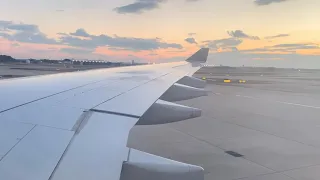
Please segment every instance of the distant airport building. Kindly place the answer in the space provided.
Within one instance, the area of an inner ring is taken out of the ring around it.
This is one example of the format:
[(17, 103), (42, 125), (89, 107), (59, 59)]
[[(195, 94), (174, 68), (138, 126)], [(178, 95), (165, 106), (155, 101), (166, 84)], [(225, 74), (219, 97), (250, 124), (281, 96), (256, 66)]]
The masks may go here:
[(73, 60), (69, 59), (65, 59), (61, 61), (63, 62), (61, 63), (66, 64), (73, 64)]
[(201, 67), (215, 67), (215, 65), (213, 64), (202, 64)]
[(16, 62), (21, 63), (29, 64), (32, 63), (32, 59), (15, 59)]

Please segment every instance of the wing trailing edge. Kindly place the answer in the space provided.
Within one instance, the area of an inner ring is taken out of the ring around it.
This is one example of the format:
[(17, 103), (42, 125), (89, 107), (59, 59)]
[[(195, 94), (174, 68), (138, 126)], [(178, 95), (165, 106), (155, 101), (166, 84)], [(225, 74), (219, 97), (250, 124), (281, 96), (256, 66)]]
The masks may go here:
[(170, 87), (160, 98), (161, 99), (167, 101), (173, 102), (174, 101), (179, 101), (186, 100), (208, 95), (208, 93), (206, 90), (189, 86), (180, 84), (178, 83), (176, 83)]
[(120, 180), (130, 180), (134, 179), (145, 180), (202, 180), (204, 179), (204, 171), (202, 167), (184, 163), (179, 162), (161, 157), (140, 151), (131, 148), (129, 155), (128, 160), (123, 163)]
[(189, 76), (185, 76), (178, 81), (177, 82), (177, 83), (193, 87), (198, 88), (204, 88), (206, 85), (206, 81), (193, 77)]
[(136, 125), (152, 125), (163, 124), (181, 121), (188, 119), (195, 118), (201, 116), (201, 110), (199, 109), (181, 105), (161, 100), (159, 100), (151, 106), (147, 111), (139, 120)]

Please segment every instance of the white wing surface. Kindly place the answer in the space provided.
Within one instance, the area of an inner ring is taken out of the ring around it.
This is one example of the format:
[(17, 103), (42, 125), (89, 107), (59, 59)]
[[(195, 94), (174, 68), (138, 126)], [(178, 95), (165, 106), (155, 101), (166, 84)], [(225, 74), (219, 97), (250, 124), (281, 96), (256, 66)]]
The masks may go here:
[(117, 180), (122, 179), (143, 180), (152, 179), (156, 180), (187, 179), (194, 180), (203, 179), (203, 169), (200, 167), (181, 163), (131, 149), (126, 146), (130, 129), (135, 125), (145, 125), (170, 123), (200, 116), (201, 110), (172, 103), (176, 101), (207, 95), (203, 89), (204, 81), (189, 76), (199, 69), (199, 64), (206, 61), (209, 49), (203, 47), (186, 61), (161, 64), (129, 67), (96, 70), (31, 77), (0, 81), (0, 180)]

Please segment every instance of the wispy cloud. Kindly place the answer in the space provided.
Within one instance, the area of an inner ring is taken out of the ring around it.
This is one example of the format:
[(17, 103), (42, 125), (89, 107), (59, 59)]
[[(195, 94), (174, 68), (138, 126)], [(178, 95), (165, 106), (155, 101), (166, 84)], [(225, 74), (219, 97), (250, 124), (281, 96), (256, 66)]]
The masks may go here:
[(232, 37), (237, 38), (248, 39), (255, 40), (259, 40), (261, 39), (257, 36), (252, 36), (245, 33), (241, 30), (236, 30), (234, 31), (230, 31), (226, 32)]
[(231, 38), (227, 38), (223, 39), (213, 40), (203, 41), (203, 43), (210, 48), (214, 49), (223, 48), (228, 48), (235, 47), (239, 45), (243, 42), (241, 39)]
[(158, 54), (156, 53), (150, 53), (147, 55), (152, 56), (158, 56)]
[(0, 21), (0, 29), (3, 29), (11, 31), (9, 32), (1, 33), (0, 36), (12, 41), (23, 42), (28, 43), (47, 44), (58, 44), (58, 43), (55, 39), (49, 38), (45, 34), (40, 31), (37, 25), (20, 23), (15, 23), (11, 21)]
[(274, 48), (283, 48), (295, 50), (302, 49), (320, 49), (319, 45), (314, 43), (299, 43), (295, 44), (280, 44), (272, 46)]
[(241, 50), (241, 52), (252, 53), (259, 53), (274, 52), (279, 52), (288, 53), (292, 53), (296, 52), (294, 50), (282, 49), (278, 49), (267, 47), (263, 47), (265, 48), (258, 48), (243, 50)]
[(272, 46), (266, 46), (262, 48), (258, 48), (245, 50), (242, 50), (242, 52), (247, 52), (251, 53), (260, 52), (277, 52), (292, 53), (296, 53), (296, 51), (301, 50), (308, 49), (312, 49), (317, 50), (315, 49), (320, 49), (319, 45), (314, 43), (298, 43), (294, 44), (279, 44)]
[(160, 3), (164, 2), (166, 0), (137, 0), (136, 2), (126, 5), (118, 7), (117, 7), (114, 9), (117, 13), (122, 14), (139, 14), (145, 11), (146, 11), (158, 8)]
[[(90, 37), (90, 35), (82, 28), (78, 29), (73, 33), (70, 33), (70, 35), (82, 37)], [(64, 33), (60, 34), (58, 35), (64, 35), (62, 34)]]
[(212, 40), (202, 41), (202, 47), (208, 47), (212, 49), (212, 50), (225, 51), (229, 51), (236, 52), (238, 51), (237, 46), (239, 46), (242, 42), (243, 44), (244, 39), (256, 40), (260, 40), (261, 39), (257, 36), (248, 35), (241, 30), (236, 30), (234, 31), (227, 31), (227, 33), (230, 37), (231, 38), (227, 38)]
[(70, 54), (89, 54), (93, 52), (93, 50), (87, 49), (71, 48), (62, 48), (61, 47), (60, 52), (62, 52)]
[(15, 23), (11, 21), (0, 21), (0, 28), (4, 30), (22, 31), (29, 32), (39, 32), (38, 26), (32, 24), (16, 23)]
[(273, 36), (268, 36), (264, 38), (266, 39), (274, 39), (283, 37), (287, 37), (291, 35), (289, 34), (280, 34)]
[[(161, 3), (163, 3), (167, 1), (168, 0), (136, 0), (135, 2), (122, 6), (114, 8), (114, 12), (115, 11), (120, 14), (140, 14), (144, 12), (159, 8)], [(184, 0), (187, 2), (197, 2), (202, 0)]]
[(186, 38), (185, 41), (191, 44), (197, 44), (196, 40), (194, 39), (196, 38)]
[(273, 3), (279, 3), (287, 1), (290, 1), (288, 0), (255, 0), (254, 3), (259, 6), (263, 6), (272, 4)]
[(179, 49), (183, 49), (182, 45), (175, 43), (168, 43), (155, 38), (139, 38), (129, 37), (111, 36), (103, 34), (99, 35), (89, 35), (89, 38), (85, 39), (83, 39), (69, 35), (61, 36), (60, 38), (60, 42), (67, 45), (75, 47), (78, 47), (92, 49), (96, 48), (100, 46), (106, 46), (110, 47), (123, 48), (134, 51), (146, 50), (165, 49), (170, 48)]

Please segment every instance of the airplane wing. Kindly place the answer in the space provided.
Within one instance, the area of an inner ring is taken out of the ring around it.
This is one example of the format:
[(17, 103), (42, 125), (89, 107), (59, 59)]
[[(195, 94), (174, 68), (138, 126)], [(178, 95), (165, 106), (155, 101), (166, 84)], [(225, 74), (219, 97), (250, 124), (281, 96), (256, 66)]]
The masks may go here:
[(206, 61), (209, 49), (203, 47), (186, 61), (160, 64), (95, 70), (39, 76), (0, 81), (0, 180), (120, 180), (145, 180), (149, 179), (156, 180), (198, 180), (203, 179), (203, 169), (200, 167), (174, 161), (126, 147), (130, 129), (136, 125), (148, 125), (169, 123), (201, 116), (201, 110), (194, 108), (180, 105), (172, 102), (206, 95), (207, 92), (202, 89), (206, 82), (189, 76), (199, 69), (199, 64)]

